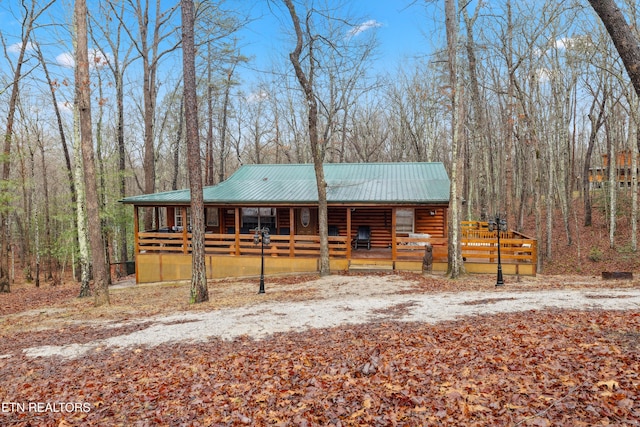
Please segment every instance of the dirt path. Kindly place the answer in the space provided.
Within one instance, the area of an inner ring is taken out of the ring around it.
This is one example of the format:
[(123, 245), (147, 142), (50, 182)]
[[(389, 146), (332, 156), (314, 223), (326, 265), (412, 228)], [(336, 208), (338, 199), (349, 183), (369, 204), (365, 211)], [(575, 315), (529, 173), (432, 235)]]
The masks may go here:
[[(596, 280), (592, 286), (575, 289), (549, 289), (529, 291), (519, 287), (511, 291), (507, 288), (496, 290), (489, 286), (486, 291), (436, 293), (421, 293), (415, 291), (414, 283), (392, 276), (372, 276), (356, 277), (330, 276), (300, 285), (317, 289), (319, 297), (303, 301), (281, 302), (263, 302), (250, 306), (199, 312), (186, 312), (135, 320), (128, 322), (150, 322), (148, 327), (137, 331), (81, 344), (49, 345), (28, 348), (23, 351), (28, 357), (43, 357), (60, 356), (66, 358), (76, 358), (92, 352), (116, 348), (137, 348), (181, 341), (191, 342), (204, 341), (214, 337), (230, 340), (241, 335), (262, 340), (272, 334), (371, 322), (398, 321), (433, 323), (470, 316), (552, 308), (626, 310), (640, 308), (640, 288), (599, 287)], [(115, 328), (125, 325), (111, 323), (102, 326)]]

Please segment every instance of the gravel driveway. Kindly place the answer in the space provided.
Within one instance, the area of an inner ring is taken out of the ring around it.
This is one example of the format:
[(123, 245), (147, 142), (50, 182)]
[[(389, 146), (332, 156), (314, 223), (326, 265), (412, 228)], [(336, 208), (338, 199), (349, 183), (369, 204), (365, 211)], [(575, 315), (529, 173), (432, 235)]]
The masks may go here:
[[(601, 288), (597, 286), (574, 289), (522, 290), (522, 286), (511, 292), (507, 286), (499, 290), (488, 284), (486, 291), (440, 293), (415, 293), (410, 282), (389, 274), (389, 276), (364, 276), (358, 277), (330, 276), (304, 283), (305, 287), (314, 286), (319, 291), (317, 299), (293, 302), (266, 302), (246, 307), (199, 312), (187, 312), (138, 320), (151, 323), (149, 327), (135, 332), (81, 344), (39, 346), (25, 349), (25, 354), (31, 357), (60, 356), (66, 358), (77, 358), (95, 350), (154, 346), (181, 341), (205, 341), (211, 338), (232, 339), (239, 336), (246, 336), (256, 339), (264, 339), (276, 333), (386, 321), (428, 322), (433, 323), (470, 316), (552, 308), (623, 310), (640, 309), (640, 288)], [(124, 324), (105, 323), (104, 327), (118, 327)]]

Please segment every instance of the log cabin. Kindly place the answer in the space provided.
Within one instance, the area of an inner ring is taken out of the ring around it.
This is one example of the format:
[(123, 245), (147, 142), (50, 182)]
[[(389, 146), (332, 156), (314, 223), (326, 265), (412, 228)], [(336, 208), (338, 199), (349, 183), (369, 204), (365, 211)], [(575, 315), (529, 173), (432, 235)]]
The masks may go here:
[[(614, 174), (617, 187), (622, 188), (631, 188), (634, 175), (637, 179), (639, 173), (638, 169), (632, 171), (632, 157), (633, 155), (631, 150), (623, 150), (617, 153)], [(588, 180), (590, 189), (601, 189), (605, 183), (609, 182), (610, 163), (608, 154), (601, 154), (601, 160), (602, 166), (589, 168)], [(640, 155), (637, 159), (637, 164), (640, 164)]]
[[(418, 271), (422, 269), (426, 244), (431, 247), (432, 271), (447, 270), (447, 223), (450, 182), (443, 164), (438, 162), (382, 163), (324, 164), (324, 171), (327, 188), (329, 253), (331, 272), (362, 270), (389, 270)], [(203, 190), (205, 209), (205, 243), (207, 278), (217, 278), (259, 275), (262, 260), (265, 274), (310, 273), (319, 271), (320, 242), (318, 218), (318, 194), (313, 164), (261, 164), (242, 166), (227, 180)], [(135, 265), (136, 282), (141, 283), (191, 279), (190, 193), (188, 189), (127, 197), (120, 202), (134, 207)], [(271, 242), (263, 249), (254, 237), (257, 230), (268, 230)], [(154, 224), (146, 230), (141, 219), (150, 212)]]

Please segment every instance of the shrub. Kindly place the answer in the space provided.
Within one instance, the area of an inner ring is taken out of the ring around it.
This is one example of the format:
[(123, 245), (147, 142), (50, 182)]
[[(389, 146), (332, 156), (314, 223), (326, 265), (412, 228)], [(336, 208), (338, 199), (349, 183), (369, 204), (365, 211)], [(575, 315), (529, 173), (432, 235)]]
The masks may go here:
[(588, 257), (591, 261), (596, 262), (601, 261), (603, 257), (603, 253), (600, 249), (596, 247), (592, 247), (589, 253)]

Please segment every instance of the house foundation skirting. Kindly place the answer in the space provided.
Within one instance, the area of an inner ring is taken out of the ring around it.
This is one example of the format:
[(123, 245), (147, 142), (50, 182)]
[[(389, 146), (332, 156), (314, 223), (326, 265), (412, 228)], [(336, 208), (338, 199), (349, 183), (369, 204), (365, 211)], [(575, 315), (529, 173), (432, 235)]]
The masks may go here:
[[(151, 254), (138, 254), (136, 261), (136, 283), (146, 283), (191, 280), (192, 262), (190, 254), (173, 254), (153, 253)], [(254, 277), (260, 275), (261, 263), (261, 256), (241, 256), (205, 255), (206, 274), (209, 279), (216, 279), (232, 277)], [(319, 258), (297, 258), (269, 257), (265, 256), (264, 267), (265, 275), (300, 274), (317, 273), (319, 269)], [(422, 261), (390, 261), (380, 270), (422, 272)], [(504, 275), (535, 275), (535, 266), (530, 264), (508, 264), (502, 263)], [(496, 264), (473, 262), (466, 261), (465, 268), (468, 273), (476, 273), (491, 274), (496, 272)], [(351, 271), (358, 271), (358, 268), (352, 268), (355, 260), (337, 259), (330, 259), (330, 270), (335, 273)], [(447, 264), (443, 262), (433, 262), (432, 272), (446, 272)], [(361, 270), (377, 270), (375, 263), (363, 259)]]

